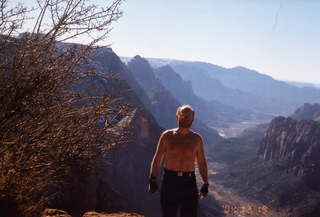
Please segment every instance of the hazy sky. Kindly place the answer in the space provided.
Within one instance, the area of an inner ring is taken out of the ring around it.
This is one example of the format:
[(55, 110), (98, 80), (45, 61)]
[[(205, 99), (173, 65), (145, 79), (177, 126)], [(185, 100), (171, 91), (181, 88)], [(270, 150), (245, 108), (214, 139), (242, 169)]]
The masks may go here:
[(226, 67), (244, 66), (279, 79), (320, 83), (320, 0), (314, 0), (177, 0), (126, 0), (121, 7), (124, 13), (123, 17), (115, 24), (109, 39), (115, 52), (121, 56), (133, 56), (138, 54), (144, 57), (173, 58), (184, 60), (204, 61)]

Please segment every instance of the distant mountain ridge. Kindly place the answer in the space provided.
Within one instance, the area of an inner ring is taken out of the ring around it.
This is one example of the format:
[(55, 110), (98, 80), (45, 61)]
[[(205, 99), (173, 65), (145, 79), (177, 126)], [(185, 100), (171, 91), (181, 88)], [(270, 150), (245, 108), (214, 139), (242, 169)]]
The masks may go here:
[[(155, 68), (157, 68), (166, 65), (174, 65), (186, 63), (190, 63), (198, 65), (201, 68), (205, 70), (213, 67), (219, 72), (232, 71), (243, 68), (244, 70), (248, 70), (254, 73), (254, 74), (257, 73), (263, 76), (270, 77), (270, 76), (263, 74), (260, 73), (254, 70), (251, 70), (245, 67), (239, 66), (228, 68), (217, 65), (211, 63), (199, 61), (191, 61), (174, 59), (164, 58), (147, 58), (150, 62), (151, 65)], [(278, 79), (274, 79), (276, 80), (288, 83), (289, 85), (299, 87), (307, 87), (320, 88), (320, 84), (316, 83), (306, 82), (291, 81)], [(131, 58), (129, 57), (121, 57), (122, 62), (123, 61), (127, 61)]]
[(319, 88), (320, 87), (319, 84), (313, 83), (304, 82), (288, 81), (284, 81), (287, 83), (294, 86), (302, 88), (305, 87)]
[[(173, 93), (177, 92), (177, 87), (170, 84), (172, 83), (171, 79), (178, 79), (180, 84), (185, 83), (189, 83), (189, 88), (192, 87), (192, 91), (186, 90), (183, 91), (189, 91), (190, 94), (184, 93), (185, 96), (188, 95), (193, 99), (200, 97), (202, 101), (206, 101), (210, 104), (209, 108), (213, 108), (212, 112), (216, 114), (216, 119), (219, 119), (220, 124), (227, 124), (233, 121), (238, 121), (247, 119), (272, 119), (272, 111), (270, 111), (274, 106), (271, 99), (267, 102), (261, 102), (261, 97), (259, 97), (249, 93), (242, 93), (241, 91), (232, 89), (225, 86), (219, 81), (210, 77), (207, 73), (203, 72), (197, 73), (189, 73), (189, 76), (184, 76), (189, 72), (181, 73), (177, 73), (180, 76), (174, 75), (169, 75), (168, 72), (169, 71), (175, 74), (177, 72), (175, 66), (180, 63), (187, 64), (189, 63), (186, 61), (179, 61), (167, 59), (157, 60), (152, 59), (148, 59), (149, 64), (155, 68), (156, 76), (160, 79), (164, 86)], [(129, 63), (131, 58), (125, 57), (121, 57), (121, 60), (125, 63)], [(161, 72), (166, 72), (166, 76), (161, 76), (161, 74), (157, 68), (161, 68)], [(176, 95), (174, 96), (180, 100), (184, 101), (186, 97), (179, 97)], [(260, 109), (264, 109), (269, 112), (260, 112)], [(282, 109), (282, 107), (276, 105), (277, 108)], [(171, 69), (164, 67), (169, 65)], [(221, 113), (217, 113), (218, 109)], [(182, 82), (180, 78), (182, 78)]]
[(174, 71), (170, 65), (165, 65), (154, 70), (156, 76), (161, 82), (172, 94), (176, 98), (183, 104), (188, 104), (192, 105), (196, 109), (196, 113), (200, 120), (209, 126), (226, 126), (230, 123), (239, 122), (250, 119), (251, 111), (245, 110), (236, 109), (230, 106), (224, 105), (216, 101), (207, 101), (196, 95), (193, 90), (192, 83), (189, 81), (184, 81), (180, 75)]
[(285, 82), (273, 79), (272, 77), (244, 67), (225, 68), (220, 66), (208, 63), (196, 61), (185, 61), (165, 59), (148, 58), (152, 66), (156, 68), (163, 65), (168, 64), (187, 81), (191, 81), (193, 85), (196, 94), (208, 100), (216, 100), (228, 105), (240, 108), (258, 111), (271, 115), (289, 115), (298, 107), (304, 103), (313, 103), (320, 102), (320, 88), (306, 87), (300, 88), (289, 84)]

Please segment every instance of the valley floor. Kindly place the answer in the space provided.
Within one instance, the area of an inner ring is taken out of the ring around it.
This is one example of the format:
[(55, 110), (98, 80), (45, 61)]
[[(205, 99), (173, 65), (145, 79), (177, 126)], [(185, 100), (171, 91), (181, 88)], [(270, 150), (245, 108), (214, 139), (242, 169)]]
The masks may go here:
[[(223, 208), (223, 211), (226, 217), (260, 217), (288, 217), (290, 216), (286, 210), (274, 210), (258, 201), (247, 198), (241, 197), (234, 189), (227, 188), (216, 182), (214, 176), (226, 167), (220, 163), (208, 163), (209, 172), (210, 186), (209, 192), (210, 196), (217, 200), (219, 205)], [(208, 201), (201, 201), (205, 207), (210, 208), (210, 205)], [(216, 215), (210, 215), (210, 213), (206, 213), (206, 215), (214, 217)], [(199, 179), (200, 181), (200, 177), (198, 173)]]
[(232, 138), (240, 136), (244, 130), (249, 129), (261, 124), (267, 123), (269, 121), (263, 120), (250, 120), (246, 121), (243, 121), (239, 123), (235, 123), (231, 125), (227, 128), (213, 128), (218, 131), (219, 135), (224, 138)]

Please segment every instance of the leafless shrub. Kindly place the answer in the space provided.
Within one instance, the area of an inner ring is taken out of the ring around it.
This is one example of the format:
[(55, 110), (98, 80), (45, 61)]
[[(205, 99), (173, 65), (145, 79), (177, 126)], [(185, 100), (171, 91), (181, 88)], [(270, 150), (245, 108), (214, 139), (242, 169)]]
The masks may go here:
[[(86, 171), (94, 168), (95, 160), (105, 153), (109, 148), (126, 140), (126, 130), (115, 133), (112, 123), (99, 126), (99, 122), (107, 118), (116, 120), (126, 116), (129, 108), (110, 95), (89, 96), (73, 87), (85, 85), (86, 78), (100, 76), (88, 63), (88, 59), (91, 53), (97, 48), (97, 44), (107, 37), (111, 29), (110, 24), (117, 20), (121, 15), (119, 7), (121, 0), (116, 0), (103, 7), (92, 5), (87, 0), (37, 0), (37, 9), (29, 10), (20, 4), (10, 8), (7, 0), (0, 0), (0, 105), (0, 193), (8, 195), (16, 200), (23, 216), (33, 216), (37, 213), (41, 212), (48, 202), (57, 196), (64, 180), (71, 174), (74, 169)], [(20, 38), (15, 37), (22, 30), (29, 12), (38, 12), (38, 16), (34, 18), (33, 31), (22, 35)], [(84, 36), (90, 36), (90, 41), (85, 45), (62, 44), (62, 42)]]

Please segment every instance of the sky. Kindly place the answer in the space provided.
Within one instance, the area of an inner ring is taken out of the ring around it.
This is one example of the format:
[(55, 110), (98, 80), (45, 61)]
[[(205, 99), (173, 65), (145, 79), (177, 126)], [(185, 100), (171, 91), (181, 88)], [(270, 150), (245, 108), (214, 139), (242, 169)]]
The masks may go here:
[[(118, 55), (131, 57), (137, 55), (144, 57), (167, 58), (195, 61), (203, 61), (229, 68), (237, 66), (243, 66), (271, 76), (276, 79), (304, 82), (320, 83), (320, 0), (314, 0), (188, 0), (126, 0), (121, 6), (123, 17), (114, 24), (109, 39), (112, 48)], [(103, 0), (94, 0), (98, 3), (103, 3)]]

